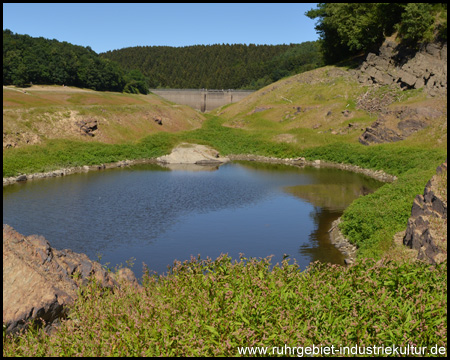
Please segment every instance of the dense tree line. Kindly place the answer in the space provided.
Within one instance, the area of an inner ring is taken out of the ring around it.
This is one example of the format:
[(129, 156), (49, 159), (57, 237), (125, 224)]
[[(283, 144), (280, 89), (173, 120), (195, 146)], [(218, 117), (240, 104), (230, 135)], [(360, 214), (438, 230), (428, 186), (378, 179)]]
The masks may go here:
[(447, 3), (319, 3), (316, 9), (312, 9), (305, 14), (312, 19), (318, 19), (315, 29), (319, 33), (322, 52), (326, 64), (332, 64), (358, 54), (376, 50), (386, 37), (396, 33), (401, 42), (409, 46), (415, 46), (421, 42), (440, 41), (447, 41)]
[(179, 47), (159, 46), (138, 46), (97, 54), (89, 47), (76, 46), (68, 43), (16, 34), (8, 30), (3, 30), (3, 84), (23, 86), (27, 84), (62, 84), (104, 91), (123, 91), (133, 93), (148, 93), (148, 87), (239, 89), (258, 89), (284, 77), (347, 59), (352, 56), (372, 51), (376, 51), (386, 37), (396, 33), (401, 41), (411, 46), (428, 41), (447, 41), (447, 3), (319, 3), (316, 9), (312, 9), (304, 14), (312, 19), (318, 19), (315, 27), (320, 37), (319, 41), (285, 45), (222, 44)]
[(318, 42), (306, 42), (301, 44), (279, 45), (249, 45), (235, 44), (199, 45), (183, 47), (154, 46), (148, 47), (134, 47), (111, 51), (99, 55), (90, 48), (43, 38), (34, 38), (28, 35), (13, 34), (10, 30), (3, 30), (3, 85), (25, 86), (29, 84), (56, 84), (86, 88), (102, 91), (120, 91), (147, 94), (150, 87), (179, 88), (257, 89), (285, 77), (324, 65)]
[(144, 94), (148, 93), (148, 85), (144, 76), (138, 71), (134, 70), (127, 73), (123, 71), (119, 64), (101, 57), (89, 47), (83, 47), (64, 42), (46, 39), (42, 37), (34, 38), (28, 35), (13, 34), (10, 30), (3, 30), (3, 85), (25, 86), (31, 84), (55, 84), (80, 87), (101, 91), (123, 91), (135, 93), (140, 92)]
[(317, 42), (306, 42), (301, 44), (277, 45), (231, 44), (199, 45), (180, 47), (158, 46), (140, 46), (121, 49), (99, 54), (104, 58), (112, 60), (120, 64), (125, 70), (138, 69), (147, 77), (151, 88), (165, 87), (172, 88), (246, 89), (257, 89), (276, 81), (283, 77), (315, 68), (323, 65), (319, 47)]

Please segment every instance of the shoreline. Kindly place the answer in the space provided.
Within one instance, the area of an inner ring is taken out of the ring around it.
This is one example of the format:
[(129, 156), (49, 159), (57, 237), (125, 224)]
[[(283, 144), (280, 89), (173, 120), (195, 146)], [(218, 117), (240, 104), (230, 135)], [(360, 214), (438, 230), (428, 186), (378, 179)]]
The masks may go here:
[(303, 157), (295, 158), (288, 158), (284, 159), (272, 157), (268, 157), (257, 155), (252, 155), (241, 154), (237, 155), (226, 155), (232, 161), (240, 161), (238, 160), (249, 161), (276, 163), (299, 166), (329, 167), (336, 168), (343, 170), (350, 171), (363, 174), (382, 182), (392, 182), (398, 179), (397, 177), (386, 173), (382, 170), (374, 170), (362, 168), (359, 166), (340, 163), (335, 163), (322, 160), (307, 160)]
[[(381, 170), (374, 170), (362, 168), (356, 165), (341, 164), (318, 160), (309, 161), (302, 157), (296, 158), (288, 158), (284, 159), (257, 155), (239, 154), (237, 155), (228, 155), (229, 161), (250, 161), (272, 163), (283, 164), (301, 167), (307, 166), (322, 167), (331, 167), (363, 174), (370, 177), (383, 182), (392, 182), (398, 178)], [(126, 160), (105, 164), (64, 168), (42, 173), (25, 174), (14, 177), (3, 178), (3, 187), (18, 182), (54, 177), (65, 176), (78, 173), (124, 167), (140, 164), (159, 164), (164, 165), (164, 162), (159, 161), (155, 158), (147, 158), (149, 159)], [(330, 235), (330, 241), (345, 257), (344, 261), (346, 265), (352, 264), (356, 259), (357, 248), (347, 240), (338, 227), (341, 222), (341, 216), (333, 222), (331, 227), (328, 231)]]
[[(386, 173), (382, 170), (374, 170), (362, 168), (356, 165), (329, 162), (321, 160), (315, 160), (309, 161), (302, 157), (296, 158), (284, 158), (269, 157), (257, 155), (239, 154), (227, 155), (230, 161), (251, 161), (284, 164), (298, 166), (331, 167), (363, 174), (370, 177), (383, 182), (392, 182), (398, 179), (397, 177)], [(146, 158), (148, 159), (123, 160), (111, 163), (95, 165), (88, 165), (58, 169), (46, 172), (27, 174), (23, 174), (13, 177), (3, 178), (3, 186), (11, 185), (17, 182), (26, 181), (36, 179), (41, 179), (49, 177), (56, 177), (97, 170), (102, 170), (120, 167), (130, 166), (140, 164), (166, 164), (162, 161), (159, 161), (155, 158)]]

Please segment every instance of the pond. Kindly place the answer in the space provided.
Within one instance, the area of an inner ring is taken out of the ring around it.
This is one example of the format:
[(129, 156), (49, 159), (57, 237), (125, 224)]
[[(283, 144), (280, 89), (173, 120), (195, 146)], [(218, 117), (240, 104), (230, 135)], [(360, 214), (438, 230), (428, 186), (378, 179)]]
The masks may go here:
[(175, 260), (183, 261), (198, 256), (215, 259), (223, 252), (236, 259), (240, 256), (262, 258), (272, 255), (272, 264), (280, 263), (285, 254), (296, 261), (303, 270), (314, 260), (343, 264), (343, 256), (330, 242), (328, 231), (332, 223), (353, 200), (378, 188), (382, 183), (363, 175), (332, 168), (299, 167), (286, 165), (249, 162), (231, 162), (216, 168), (203, 167), (171, 169), (157, 165), (142, 165), (76, 174), (70, 176), (30, 181), (3, 187), (3, 222), (25, 236), (33, 234), (43, 235), (55, 249), (69, 249), (87, 254), (92, 260), (98, 260), (112, 268), (119, 264), (134, 263), (133, 270), (139, 279), (142, 275), (143, 263), (159, 274), (165, 273)]

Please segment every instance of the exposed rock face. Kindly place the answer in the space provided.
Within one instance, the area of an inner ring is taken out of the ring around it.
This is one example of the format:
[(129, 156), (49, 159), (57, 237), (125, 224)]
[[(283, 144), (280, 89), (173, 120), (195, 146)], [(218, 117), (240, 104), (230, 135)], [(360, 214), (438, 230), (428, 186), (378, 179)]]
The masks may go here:
[(438, 263), (447, 259), (447, 171), (447, 161), (437, 168), (437, 173), (426, 185), (423, 195), (417, 195), (413, 203), (411, 216), (409, 220), (405, 235), (403, 239), (403, 244), (418, 251), (418, 258), (426, 261), (430, 263)]
[(21, 132), (7, 133), (3, 132), (3, 149), (8, 148), (13, 148), (18, 146), (21, 144), (27, 144), (31, 145), (33, 144), (37, 144), (41, 142), (41, 140), (38, 135), (34, 134), (30, 132), (25, 132), (19, 133)]
[(384, 125), (383, 119), (379, 119), (373, 123), (370, 127), (367, 127), (363, 134), (359, 138), (359, 142), (364, 145), (369, 145), (374, 143), (395, 142), (401, 140), (403, 140), (403, 136), (396, 131), (389, 128)]
[(27, 326), (29, 321), (43, 319), (49, 327), (67, 314), (67, 305), (72, 304), (76, 297), (78, 287), (87, 282), (90, 276), (94, 276), (102, 286), (112, 288), (118, 285), (121, 279), (128, 281), (138, 287), (137, 281), (130, 269), (124, 269), (116, 276), (109, 273), (98, 263), (92, 261), (84, 254), (75, 253), (70, 250), (54, 250), (44, 237), (35, 235), (25, 237), (17, 232), (12, 227), (3, 224), (3, 322), (8, 333), (17, 331)]
[(423, 107), (402, 107), (392, 110), (388, 110), (384, 109), (377, 120), (370, 126), (366, 128), (365, 132), (359, 137), (359, 142), (365, 145), (369, 145), (375, 143), (394, 142), (402, 140), (414, 133), (428, 126), (435, 119), (446, 115), (440, 110), (435, 108)]
[(390, 40), (386, 40), (380, 48), (378, 54), (369, 53), (359, 69), (352, 72), (360, 82), (366, 85), (376, 84), (385, 85), (396, 85), (403, 89), (422, 88), (431, 96), (445, 95), (447, 91), (447, 43), (439, 44), (432, 43), (422, 45), (418, 51), (407, 49)]
[(80, 133), (83, 135), (87, 135), (93, 137), (95, 133), (92, 133), (98, 129), (98, 121), (95, 119), (88, 119), (86, 120), (82, 120), (76, 123), (80, 128)]

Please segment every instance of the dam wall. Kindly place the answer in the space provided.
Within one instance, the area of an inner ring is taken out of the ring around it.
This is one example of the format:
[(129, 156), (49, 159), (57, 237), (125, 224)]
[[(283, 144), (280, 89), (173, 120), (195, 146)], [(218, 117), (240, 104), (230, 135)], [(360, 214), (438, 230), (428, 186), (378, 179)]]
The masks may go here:
[(150, 89), (151, 92), (165, 99), (178, 104), (187, 105), (202, 112), (209, 111), (221, 106), (240, 101), (247, 96), (256, 91), (250, 90), (231, 90), (233, 89), (223, 90), (197, 89)]

